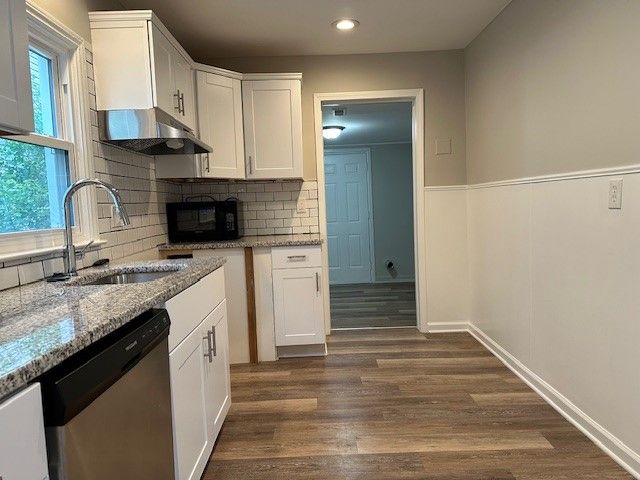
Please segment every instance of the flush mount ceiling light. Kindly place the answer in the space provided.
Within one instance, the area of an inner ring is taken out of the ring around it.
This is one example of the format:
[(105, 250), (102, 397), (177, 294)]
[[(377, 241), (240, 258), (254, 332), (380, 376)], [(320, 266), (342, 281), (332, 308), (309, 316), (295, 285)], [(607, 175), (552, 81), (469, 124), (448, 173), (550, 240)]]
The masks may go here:
[(354, 19), (341, 19), (333, 22), (332, 25), (339, 30), (344, 31), (352, 30), (353, 29), (359, 25), (358, 21)]
[(332, 140), (337, 138), (341, 135), (342, 131), (346, 128), (343, 126), (324, 126), (323, 129), (323, 138), (328, 140)]

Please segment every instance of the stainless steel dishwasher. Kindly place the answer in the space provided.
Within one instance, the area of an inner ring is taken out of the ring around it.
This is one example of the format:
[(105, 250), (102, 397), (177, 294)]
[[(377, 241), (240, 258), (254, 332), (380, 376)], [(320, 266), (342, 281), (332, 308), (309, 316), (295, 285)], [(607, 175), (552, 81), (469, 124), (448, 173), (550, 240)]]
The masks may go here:
[(169, 376), (168, 335), (170, 320), (166, 310), (151, 310), (63, 362), (41, 378), (43, 393), (48, 460), (51, 480), (168, 480), (174, 478), (171, 402)]

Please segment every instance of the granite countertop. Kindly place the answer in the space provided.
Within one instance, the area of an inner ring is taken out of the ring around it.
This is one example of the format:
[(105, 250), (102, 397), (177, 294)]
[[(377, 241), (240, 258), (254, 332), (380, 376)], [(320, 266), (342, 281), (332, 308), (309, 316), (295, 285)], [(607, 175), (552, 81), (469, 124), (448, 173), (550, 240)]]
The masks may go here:
[[(66, 282), (52, 283), (40, 282), (0, 292), (0, 399), (10, 394), (75, 353), (115, 330), (145, 311), (163, 303), (224, 264), (224, 259), (215, 257), (203, 259), (169, 260), (115, 264), (105, 267), (85, 269), (79, 272), (79, 276)], [(129, 272), (133, 271), (171, 271), (172, 273), (154, 281), (136, 284), (83, 286), (78, 284), (99, 278), (110, 272)]]
[(230, 248), (257, 247), (301, 246), (316, 245), (322, 245), (322, 240), (319, 234), (283, 234), (281, 235), (247, 236), (235, 240), (204, 242), (163, 244), (158, 247), (161, 251), (192, 250)]

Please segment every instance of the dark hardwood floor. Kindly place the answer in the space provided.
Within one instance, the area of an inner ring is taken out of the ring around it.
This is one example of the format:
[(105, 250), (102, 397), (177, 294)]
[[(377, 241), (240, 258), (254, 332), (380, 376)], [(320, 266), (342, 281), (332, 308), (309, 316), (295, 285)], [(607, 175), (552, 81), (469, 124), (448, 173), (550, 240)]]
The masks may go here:
[(403, 282), (401, 283), (391, 283), (332, 285), (330, 289), (330, 300), (332, 325), (332, 329), (355, 328), (416, 326), (415, 284), (411, 282)]
[(412, 329), (335, 332), (329, 339), (329, 355), (324, 358), (290, 359), (256, 365), (232, 366), (232, 407), (203, 478), (207, 480), (235, 479), (358, 479), (507, 480), (628, 479), (632, 478), (505, 367), (471, 336), (466, 334), (423, 335)]

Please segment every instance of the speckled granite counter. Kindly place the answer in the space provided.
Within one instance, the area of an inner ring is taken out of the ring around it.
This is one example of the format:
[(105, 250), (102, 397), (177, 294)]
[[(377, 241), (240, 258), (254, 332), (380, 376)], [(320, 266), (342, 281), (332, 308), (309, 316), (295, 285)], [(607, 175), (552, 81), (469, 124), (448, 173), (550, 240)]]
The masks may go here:
[[(224, 264), (224, 258), (211, 257), (206, 259), (188, 260), (171, 260), (117, 264), (102, 268), (87, 269), (80, 272), (80, 276), (67, 282), (59, 283), (40, 282), (0, 292), (0, 399), (10, 394), (78, 351), (122, 326), (143, 312), (166, 301)], [(159, 271), (174, 272), (158, 280), (138, 284), (82, 286), (76, 284), (106, 275), (105, 271)]]
[(296, 234), (292, 235), (276, 235), (254, 236), (248, 236), (235, 240), (206, 242), (186, 243), (165, 244), (158, 246), (159, 250), (164, 251), (193, 250), (211, 249), (232, 248), (255, 247), (303, 246), (312, 245), (321, 245), (322, 241), (319, 234)]

